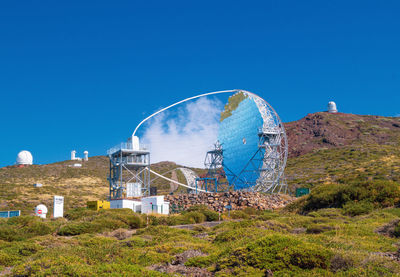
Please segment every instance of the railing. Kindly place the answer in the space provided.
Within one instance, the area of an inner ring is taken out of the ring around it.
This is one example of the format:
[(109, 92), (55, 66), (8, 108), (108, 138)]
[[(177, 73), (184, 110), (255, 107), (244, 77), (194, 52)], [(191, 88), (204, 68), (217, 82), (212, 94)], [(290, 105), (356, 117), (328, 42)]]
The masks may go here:
[(281, 128), (277, 127), (260, 127), (258, 130), (259, 134), (278, 134), (282, 133), (282, 132)]
[[(107, 150), (107, 154), (110, 155), (121, 150), (133, 150), (132, 143), (129, 143), (123, 142)], [(139, 150), (148, 150), (147, 146), (145, 145), (140, 145)]]

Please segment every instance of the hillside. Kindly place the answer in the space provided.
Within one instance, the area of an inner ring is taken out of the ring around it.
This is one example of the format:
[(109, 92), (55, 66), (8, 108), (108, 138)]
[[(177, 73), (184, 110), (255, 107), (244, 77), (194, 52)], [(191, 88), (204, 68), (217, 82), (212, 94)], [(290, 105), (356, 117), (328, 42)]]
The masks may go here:
[(367, 116), (340, 113), (332, 114), (322, 112), (320, 113), (310, 114), (300, 120), (289, 123), (285, 126), (288, 134), (289, 148), (289, 157), (286, 172), (287, 181), (292, 189), (301, 186), (311, 187), (323, 184), (332, 184), (352, 182), (387, 180), (400, 182), (400, 118), (389, 117)]
[[(72, 167), (75, 161), (66, 161), (43, 165), (34, 165), (20, 168), (15, 166), (11, 166), (0, 168), (0, 210), (22, 210), (24, 214), (32, 214), (35, 206), (42, 203), (51, 208), (53, 195), (61, 195), (65, 197), (65, 208), (80, 207), (85, 206), (87, 201), (106, 199), (109, 192), (109, 184), (107, 179), (107, 175), (109, 171), (109, 161), (107, 157), (103, 156), (97, 156), (95, 157), (90, 157), (88, 162), (82, 163), (82, 168)], [(153, 169), (162, 173), (170, 171), (179, 166), (172, 162), (162, 162), (151, 165)], [(159, 178), (157, 180), (152, 174), (151, 178), (155, 180), (152, 185), (157, 186), (159, 193), (167, 193), (171, 190), (169, 182)], [(181, 182), (185, 183), (184, 177), (178, 174), (177, 179)], [(37, 189), (32, 185), (40, 182), (43, 186)], [(171, 177), (171, 173), (168, 173), (164, 176)]]
[(320, 149), (329, 149), (354, 145), (362, 146), (368, 144), (391, 145), (398, 145), (400, 141), (400, 117), (388, 117), (339, 113), (333, 114), (325, 112), (319, 112), (317, 113), (309, 114), (303, 118), (293, 122), (285, 123), (285, 127), (288, 137), (289, 157), (297, 157), (314, 151)]

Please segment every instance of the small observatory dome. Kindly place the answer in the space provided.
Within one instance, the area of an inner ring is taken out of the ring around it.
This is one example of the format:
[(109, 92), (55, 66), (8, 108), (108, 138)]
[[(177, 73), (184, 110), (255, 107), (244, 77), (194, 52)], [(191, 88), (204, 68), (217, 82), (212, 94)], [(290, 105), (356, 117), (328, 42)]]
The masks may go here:
[(332, 101), (331, 100), (328, 104), (328, 112), (331, 113), (336, 113), (338, 112), (337, 109), (336, 103)]
[(35, 207), (35, 215), (38, 216), (42, 218), (46, 218), (46, 216), (48, 212), (48, 210), (46, 206), (42, 204), (39, 204), (39, 205)]
[(19, 152), (17, 156), (16, 163), (18, 165), (32, 165), (33, 163), (33, 159), (32, 155), (29, 151), (24, 150), (20, 152)]

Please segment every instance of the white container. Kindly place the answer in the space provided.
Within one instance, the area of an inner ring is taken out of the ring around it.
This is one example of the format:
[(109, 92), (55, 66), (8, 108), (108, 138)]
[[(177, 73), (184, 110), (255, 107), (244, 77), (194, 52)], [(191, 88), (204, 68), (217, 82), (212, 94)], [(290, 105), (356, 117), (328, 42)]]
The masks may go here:
[(165, 214), (169, 214), (169, 202), (164, 202), (164, 196), (149, 196), (151, 197), (146, 197), (142, 198), (142, 203), (141, 212), (146, 214), (153, 213)]
[(138, 197), (142, 196), (141, 185), (141, 183), (127, 183), (127, 197)]
[(128, 208), (132, 210), (133, 210), (134, 206), (133, 200), (121, 199), (117, 199), (119, 200), (111, 200), (110, 203), (110, 208), (113, 209), (117, 209)]
[(113, 209), (118, 209), (127, 208), (132, 210), (132, 211), (140, 213), (141, 211), (141, 202), (139, 201), (130, 200), (126, 199), (119, 199), (117, 200), (111, 200), (110, 203), (110, 208)]

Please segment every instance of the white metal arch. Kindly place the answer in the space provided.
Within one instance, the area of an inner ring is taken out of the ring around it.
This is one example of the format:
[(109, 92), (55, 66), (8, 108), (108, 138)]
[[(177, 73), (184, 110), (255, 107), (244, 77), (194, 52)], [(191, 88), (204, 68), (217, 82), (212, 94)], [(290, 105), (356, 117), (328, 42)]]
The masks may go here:
[(149, 119), (158, 114), (168, 109), (185, 102), (198, 98), (206, 96), (211, 95), (226, 93), (229, 93), (238, 92), (242, 90), (235, 89), (233, 90), (228, 90), (211, 92), (195, 96), (191, 97), (185, 99), (168, 106), (154, 113), (147, 117), (138, 124), (135, 129), (132, 135), (133, 137), (136, 133), (136, 132), (141, 125)]
[[(156, 115), (173, 107), (188, 101), (202, 97), (219, 94), (226, 93), (230, 93), (243, 92), (247, 94), (252, 95), (261, 99), (265, 102), (268, 107), (273, 111), (279, 122), (280, 127), (283, 132), (283, 140), (284, 146), (283, 144), (284, 149), (283, 164), (281, 165), (282, 171), (278, 172), (281, 176), (283, 173), (283, 169), (285, 168), (287, 159), (288, 151), (288, 147), (287, 138), (283, 123), (279, 116), (271, 105), (261, 97), (254, 93), (245, 90), (237, 89), (229, 90), (216, 91), (202, 94), (187, 98), (161, 109), (142, 120), (136, 127), (133, 132), (132, 136), (134, 136), (141, 125)], [(181, 183), (177, 182), (162, 175), (151, 170), (150, 171), (159, 177), (175, 183), (182, 186), (192, 188)], [(203, 191), (205, 190), (198, 189), (198, 191)]]

